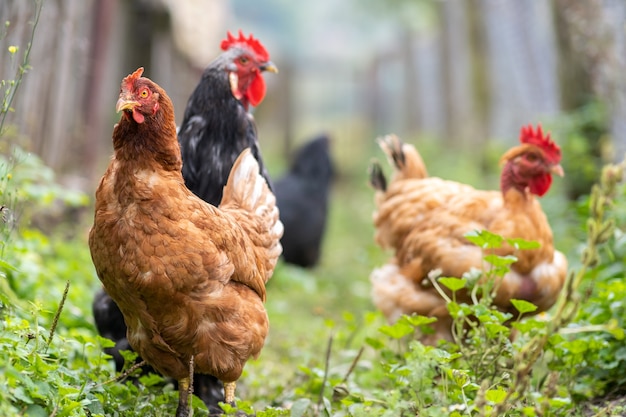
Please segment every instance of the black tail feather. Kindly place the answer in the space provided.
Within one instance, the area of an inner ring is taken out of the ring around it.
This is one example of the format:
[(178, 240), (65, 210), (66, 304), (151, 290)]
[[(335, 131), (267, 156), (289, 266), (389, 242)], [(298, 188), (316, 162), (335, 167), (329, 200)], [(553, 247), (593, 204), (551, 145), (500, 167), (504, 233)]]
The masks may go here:
[(375, 189), (384, 192), (387, 190), (387, 181), (380, 164), (378, 161), (372, 161), (369, 168), (369, 181), (371, 186)]
[(390, 135), (385, 136), (380, 140), (386, 149), (387, 154), (393, 161), (394, 165), (396, 169), (401, 170), (405, 167), (406, 163), (406, 158), (403, 149), (403, 143), (401, 139), (395, 135)]

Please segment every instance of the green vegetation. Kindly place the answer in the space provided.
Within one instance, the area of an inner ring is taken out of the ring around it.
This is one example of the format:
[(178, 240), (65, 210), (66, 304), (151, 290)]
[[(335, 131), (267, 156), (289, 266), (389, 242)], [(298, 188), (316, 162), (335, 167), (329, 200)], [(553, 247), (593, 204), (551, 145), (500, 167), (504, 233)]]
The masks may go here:
[[(490, 308), (489, 287), (475, 287), (486, 296), (469, 305), (449, 301), (449, 308), (459, 329), (469, 325), (465, 343), (427, 347), (416, 341), (415, 334), (426, 330), (430, 319), (417, 316), (403, 318), (391, 326), (370, 305), (368, 273), (389, 256), (374, 245), (371, 221), (372, 194), (364, 178), (369, 157), (380, 156), (374, 148), (344, 141), (337, 153), (343, 155), (339, 182), (334, 191), (322, 265), (311, 271), (280, 264), (268, 286), (268, 309), (272, 328), (260, 360), (248, 363), (238, 389), (238, 409), (262, 416), (612, 416), (626, 415), (626, 280), (626, 186), (622, 182), (624, 165), (606, 165), (590, 194), (570, 204), (558, 188), (543, 202), (555, 228), (556, 246), (565, 250), (572, 268), (564, 292), (549, 314), (521, 320)], [(3, 149), (0, 164), (0, 416), (171, 416), (178, 399), (171, 382), (154, 375), (142, 376), (137, 384), (118, 381), (110, 358), (101, 350), (111, 343), (96, 334), (91, 313), (91, 300), (100, 285), (92, 266), (86, 240), (92, 209), (89, 196), (63, 190), (39, 159), (17, 148)], [(478, 166), (458, 166), (458, 156), (445, 152), (433, 142), (419, 145), (427, 161), (437, 159), (432, 173), (476, 184), (481, 175)], [(1, 111), (8, 112), (24, 71), (13, 81), (1, 81), (6, 90)], [(496, 247), (502, 239), (487, 233), (477, 233), (470, 238), (483, 248)], [(486, 273), (496, 276), (505, 273), (512, 259), (489, 257), (493, 268)], [(455, 291), (477, 280), (442, 278), (437, 283)], [(194, 398), (195, 416), (209, 415), (202, 402)], [(520, 313), (532, 310), (532, 304), (515, 302)], [(51, 216), (60, 205), (62, 215)], [(19, 54), (18, 45), (7, 53)], [(29, 65), (25, 55), (21, 69)], [(238, 411), (225, 407), (228, 415)], [(493, 186), (496, 176), (487, 180)], [(503, 325), (513, 319), (512, 327)]]
[[(420, 317), (407, 317), (389, 326), (370, 304), (368, 274), (388, 256), (373, 244), (371, 223), (371, 190), (349, 178), (335, 188), (335, 199), (349, 191), (351, 198), (342, 204), (333, 204), (322, 266), (308, 271), (280, 264), (268, 287), (268, 307), (272, 328), (261, 358), (248, 364), (238, 390), (240, 409), (261, 416), (416, 416), (509, 415), (513, 416), (622, 415), (626, 405), (612, 402), (600, 403), (597, 398), (623, 393), (626, 382), (624, 336), (626, 325), (626, 286), (624, 282), (626, 243), (621, 225), (626, 221), (626, 188), (620, 182), (622, 166), (607, 166), (593, 193), (576, 204), (577, 222), (568, 226), (573, 236), (584, 223), (586, 240), (572, 249), (569, 258), (574, 267), (562, 297), (550, 314), (513, 323), (517, 336), (511, 341), (511, 328), (502, 325), (512, 317), (491, 309), (485, 296), (474, 305), (448, 304), (459, 324), (473, 315), (481, 322), (470, 331), (466, 344), (426, 347), (415, 340), (415, 333), (423, 330), (430, 320)], [(67, 220), (47, 235), (29, 225), (55, 202), (85, 210), (91, 215), (87, 196), (64, 193), (38, 159), (15, 152), (2, 163), (0, 196), (12, 206), (3, 211), (1, 281), (0, 358), (0, 415), (100, 415), (149, 416), (170, 415), (177, 403), (172, 384), (156, 376), (142, 377), (139, 384), (115, 381), (114, 367), (102, 350), (109, 343), (96, 335), (91, 315), (91, 299), (99, 284), (92, 267), (86, 243), (87, 224)], [(482, 233), (471, 238), (482, 247), (495, 246), (499, 238)], [(493, 274), (503, 274), (511, 260), (491, 258)], [(439, 283), (453, 289), (466, 285), (466, 280), (447, 279)], [(196, 415), (208, 415), (202, 403), (196, 399)], [(520, 303), (520, 311), (533, 307)]]

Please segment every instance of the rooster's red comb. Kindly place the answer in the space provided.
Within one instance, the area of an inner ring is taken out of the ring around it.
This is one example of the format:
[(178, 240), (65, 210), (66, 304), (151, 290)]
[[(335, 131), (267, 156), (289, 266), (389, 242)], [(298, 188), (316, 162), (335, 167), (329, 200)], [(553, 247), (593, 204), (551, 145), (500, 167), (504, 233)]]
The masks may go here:
[(548, 133), (544, 135), (541, 125), (539, 123), (535, 131), (530, 123), (528, 126), (522, 126), (520, 134), (520, 142), (523, 144), (531, 144), (540, 147), (544, 152), (548, 160), (553, 163), (559, 163), (561, 159), (561, 149), (557, 144), (550, 139), (550, 134)]
[(141, 77), (144, 71), (144, 67), (139, 67), (138, 69), (131, 74), (127, 76), (123, 79), (123, 83), (129, 91), (130, 90), (131, 90), (133, 86), (135, 81)]
[(253, 50), (260, 60), (265, 61), (269, 61), (269, 54), (265, 48), (260, 42), (259, 40), (254, 38), (251, 33), (247, 39), (241, 30), (239, 30), (239, 37), (237, 38), (232, 35), (230, 31), (228, 31), (226, 39), (222, 40), (221, 45), (221, 49), (225, 51), (229, 49), (233, 46), (242, 44), (248, 47)]

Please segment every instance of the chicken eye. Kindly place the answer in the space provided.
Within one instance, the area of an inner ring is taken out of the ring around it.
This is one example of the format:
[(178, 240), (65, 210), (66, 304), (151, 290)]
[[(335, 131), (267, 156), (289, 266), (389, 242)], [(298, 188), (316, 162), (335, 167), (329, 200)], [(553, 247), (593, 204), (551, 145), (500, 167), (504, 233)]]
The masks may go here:
[(145, 89), (140, 92), (140, 97), (143, 98), (147, 98), (149, 95), (149, 91), (146, 89)]
[(250, 60), (246, 57), (241, 57), (239, 60), (239, 61), (242, 65), (246, 65), (249, 61)]
[(534, 162), (538, 160), (538, 156), (537, 155), (533, 153), (530, 153), (526, 155), (526, 159), (530, 162)]

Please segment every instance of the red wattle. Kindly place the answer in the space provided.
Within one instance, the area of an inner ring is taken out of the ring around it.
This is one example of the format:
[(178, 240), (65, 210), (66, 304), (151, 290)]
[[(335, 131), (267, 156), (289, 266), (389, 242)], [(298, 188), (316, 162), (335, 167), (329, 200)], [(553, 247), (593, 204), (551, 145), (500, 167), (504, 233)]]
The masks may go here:
[(251, 82), (248, 89), (245, 94), (249, 102), (253, 106), (257, 106), (264, 98), (266, 91), (266, 85), (264, 79), (261, 75), (257, 75)]
[(533, 179), (529, 184), (529, 188), (530, 192), (540, 197), (544, 195), (549, 189), (551, 185), (552, 181), (552, 176), (548, 173), (547, 173)]
[(133, 119), (139, 124), (143, 123), (145, 120), (145, 116), (136, 110), (134, 108), (132, 114), (133, 115)]

